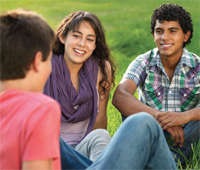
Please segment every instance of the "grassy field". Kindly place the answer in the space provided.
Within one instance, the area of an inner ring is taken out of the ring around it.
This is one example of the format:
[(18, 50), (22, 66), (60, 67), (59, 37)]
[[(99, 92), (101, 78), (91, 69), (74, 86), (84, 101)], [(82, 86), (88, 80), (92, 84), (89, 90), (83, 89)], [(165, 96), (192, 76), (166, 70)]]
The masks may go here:
[[(117, 66), (116, 79), (116, 85), (118, 84), (129, 63), (138, 55), (154, 47), (153, 39), (150, 30), (150, 22), (152, 11), (162, 4), (167, 2), (180, 4), (190, 11), (192, 15), (194, 27), (194, 35), (191, 44), (187, 48), (200, 56), (200, 25), (199, 14), (200, 0), (127, 0), (75, 0), (55, 0), (57, 1), (49, 0), (0, 0), (0, 12), (2, 12), (17, 8), (23, 8), (36, 11), (42, 15), (55, 30), (61, 19), (62, 19), (71, 12), (78, 10), (86, 10), (95, 13), (99, 17), (103, 24), (106, 32), (107, 41), (111, 49), (113, 58)], [(114, 86), (111, 94), (108, 107), (108, 129), (111, 135), (114, 134), (121, 123), (121, 117), (119, 112), (112, 106), (111, 101), (112, 95), (115, 88)], [(199, 145), (194, 148), (195, 152), (193, 159), (192, 164), (188, 163), (188, 168), (200, 168), (200, 142)]]

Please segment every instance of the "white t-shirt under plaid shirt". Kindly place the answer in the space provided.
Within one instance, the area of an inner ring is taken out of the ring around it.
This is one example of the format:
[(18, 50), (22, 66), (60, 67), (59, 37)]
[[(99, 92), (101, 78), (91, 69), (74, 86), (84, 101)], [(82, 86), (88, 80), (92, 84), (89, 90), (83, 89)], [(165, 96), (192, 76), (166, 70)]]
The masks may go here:
[(182, 112), (196, 107), (200, 107), (200, 57), (184, 49), (180, 62), (177, 65), (171, 82), (170, 82), (162, 64), (157, 47), (154, 49), (143, 54), (137, 57), (129, 66), (122, 79), (128, 79), (132, 80), (137, 84), (138, 88), (138, 96), (140, 101), (149, 106), (158, 110), (163, 111), (167, 111)]

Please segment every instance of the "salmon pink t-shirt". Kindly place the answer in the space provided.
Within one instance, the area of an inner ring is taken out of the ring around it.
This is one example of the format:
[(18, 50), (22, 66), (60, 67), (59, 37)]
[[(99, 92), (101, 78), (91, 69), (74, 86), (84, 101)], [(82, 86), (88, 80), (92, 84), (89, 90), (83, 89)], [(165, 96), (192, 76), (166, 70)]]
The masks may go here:
[(53, 169), (60, 169), (60, 156), (59, 145), (60, 123), (60, 108), (57, 102), (50, 98), (42, 94), (38, 93), (27, 92), (15, 90), (8, 90), (0, 95), (0, 170), (9, 169), (9, 170), (20, 169), (22, 168), (22, 163), (25, 161), (42, 160), (53, 159)]

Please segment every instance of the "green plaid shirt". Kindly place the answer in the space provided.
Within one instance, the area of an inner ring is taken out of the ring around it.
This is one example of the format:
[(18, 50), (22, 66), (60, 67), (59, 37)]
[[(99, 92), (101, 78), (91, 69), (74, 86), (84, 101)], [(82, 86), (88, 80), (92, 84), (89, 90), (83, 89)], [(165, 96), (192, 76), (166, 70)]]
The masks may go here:
[(138, 92), (139, 100), (150, 107), (155, 108), (161, 111), (165, 111), (182, 112), (196, 107), (200, 107), (200, 57), (194, 54), (189, 52), (184, 48), (182, 57), (175, 70), (172, 81), (170, 82), (162, 64), (161, 61), (157, 47), (156, 48), (148, 52), (137, 57), (129, 66), (122, 79), (128, 79), (132, 80), (137, 84), (138, 88)]

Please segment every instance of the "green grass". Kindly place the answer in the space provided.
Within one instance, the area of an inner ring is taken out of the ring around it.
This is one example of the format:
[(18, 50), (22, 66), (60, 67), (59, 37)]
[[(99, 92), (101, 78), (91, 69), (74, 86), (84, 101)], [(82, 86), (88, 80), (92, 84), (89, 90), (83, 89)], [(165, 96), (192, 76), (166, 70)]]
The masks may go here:
[[(55, 0), (57, 1), (49, 0), (0, 0), (0, 12), (18, 8), (23, 8), (36, 11), (42, 15), (54, 29), (55, 29), (63, 18), (71, 12), (78, 10), (86, 10), (95, 13), (99, 17), (103, 24), (106, 32), (107, 41), (111, 49), (113, 58), (117, 66), (116, 79), (116, 85), (118, 84), (129, 63), (138, 55), (146, 51), (155, 47), (152, 36), (150, 32), (150, 22), (152, 11), (164, 3), (168, 2), (180, 4), (190, 11), (192, 15), (194, 27), (194, 35), (191, 44), (187, 48), (200, 56), (200, 30), (199, 32), (200, 25), (199, 14), (200, 0), (127, 0), (75, 0)], [(117, 110), (111, 103), (114, 87), (111, 94), (108, 106), (108, 129), (111, 135), (113, 135), (121, 124), (121, 118), (120, 114)], [(198, 169), (200, 166), (200, 143), (194, 149), (194, 156), (187, 165), (187, 169)]]

